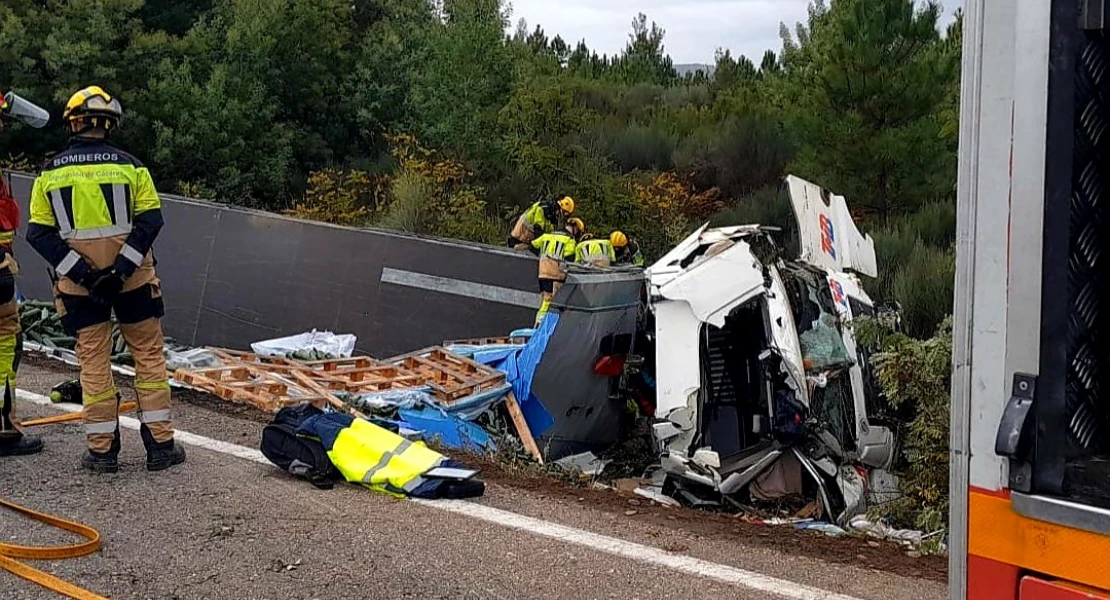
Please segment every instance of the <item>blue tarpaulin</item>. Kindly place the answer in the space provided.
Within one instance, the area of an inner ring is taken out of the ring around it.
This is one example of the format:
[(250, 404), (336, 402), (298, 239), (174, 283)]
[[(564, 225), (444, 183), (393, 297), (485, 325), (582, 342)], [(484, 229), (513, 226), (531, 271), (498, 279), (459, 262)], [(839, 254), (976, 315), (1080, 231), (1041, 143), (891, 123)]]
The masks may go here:
[(540, 400), (531, 391), (532, 380), (559, 320), (559, 313), (549, 312), (524, 346), (516, 348), (501, 348), (487, 352), (479, 352), (474, 355), (474, 360), (505, 372), (507, 381), (512, 385), (514, 394), (533, 436), (540, 437), (554, 425), (554, 419)]
[(437, 440), (447, 448), (476, 451), (496, 451), (496, 446), (487, 432), (477, 425), (445, 412), (437, 407), (426, 405), (414, 408), (403, 408), (398, 411), (399, 416), (410, 428), (422, 431), (425, 441)]

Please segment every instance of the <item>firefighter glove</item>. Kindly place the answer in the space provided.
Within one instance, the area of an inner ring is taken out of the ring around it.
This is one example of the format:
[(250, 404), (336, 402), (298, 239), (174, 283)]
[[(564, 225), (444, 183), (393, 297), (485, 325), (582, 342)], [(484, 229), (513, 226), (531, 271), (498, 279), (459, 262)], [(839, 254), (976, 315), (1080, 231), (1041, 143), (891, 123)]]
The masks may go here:
[(97, 276), (95, 281), (89, 289), (90, 294), (94, 299), (104, 303), (110, 303), (115, 300), (122, 290), (124, 283), (124, 278), (115, 269), (107, 268), (96, 272)]
[(131, 276), (136, 271), (139, 266), (121, 254), (117, 256), (117, 257), (112, 268), (113, 271), (119, 275), (121, 279), (125, 280)]

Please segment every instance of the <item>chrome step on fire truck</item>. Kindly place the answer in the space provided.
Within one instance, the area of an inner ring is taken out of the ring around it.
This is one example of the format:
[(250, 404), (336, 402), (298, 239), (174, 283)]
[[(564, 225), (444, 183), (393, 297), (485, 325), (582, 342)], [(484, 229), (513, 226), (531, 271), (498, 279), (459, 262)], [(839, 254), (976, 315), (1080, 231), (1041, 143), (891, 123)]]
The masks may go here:
[(965, 8), (960, 153), (958, 240), (952, 416), (951, 598), (962, 600), (1031, 600), (1110, 599), (1110, 261), (1110, 48), (1110, 0), (967, 0)]

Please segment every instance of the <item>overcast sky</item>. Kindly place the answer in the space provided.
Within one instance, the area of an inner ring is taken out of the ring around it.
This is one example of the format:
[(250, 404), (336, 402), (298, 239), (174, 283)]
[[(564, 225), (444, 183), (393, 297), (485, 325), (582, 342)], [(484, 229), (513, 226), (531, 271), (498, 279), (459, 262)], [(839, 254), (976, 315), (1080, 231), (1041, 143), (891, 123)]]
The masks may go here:
[[(582, 39), (599, 54), (614, 54), (624, 48), (634, 15), (641, 11), (666, 30), (665, 47), (676, 63), (712, 63), (717, 47), (731, 49), (734, 56), (742, 53), (752, 58), (757, 65), (766, 49), (780, 50), (779, 24), (784, 21), (793, 29), (794, 23), (806, 20), (808, 0), (511, 0), (513, 26), (521, 17), (527, 20), (530, 31), (539, 23), (550, 37), (559, 34), (572, 46)], [(962, 5), (963, 0), (943, 0), (946, 25), (955, 8)]]

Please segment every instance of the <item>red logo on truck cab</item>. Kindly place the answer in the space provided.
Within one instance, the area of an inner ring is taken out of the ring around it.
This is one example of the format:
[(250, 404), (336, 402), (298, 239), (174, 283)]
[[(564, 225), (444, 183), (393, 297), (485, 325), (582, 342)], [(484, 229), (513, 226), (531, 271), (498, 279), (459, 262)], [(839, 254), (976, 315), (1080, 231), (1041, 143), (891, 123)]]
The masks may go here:
[(821, 242), (822, 250), (836, 260), (837, 258), (835, 246), (835, 231), (832, 222), (824, 213), (819, 216), (819, 222), (821, 233)]
[(835, 302), (839, 305), (844, 307), (848, 307), (847, 299), (841, 284), (837, 281), (830, 278), (829, 281), (830, 289)]

